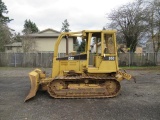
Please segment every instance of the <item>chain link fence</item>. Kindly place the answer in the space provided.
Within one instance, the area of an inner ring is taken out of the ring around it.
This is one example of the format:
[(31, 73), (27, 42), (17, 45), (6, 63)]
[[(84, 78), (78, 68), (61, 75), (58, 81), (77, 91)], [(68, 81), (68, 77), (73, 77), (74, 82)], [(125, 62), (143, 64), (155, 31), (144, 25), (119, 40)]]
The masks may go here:
[[(54, 52), (42, 52), (40, 53), (0, 53), (0, 67), (42, 67), (46, 68), (48, 67), (52, 67), (53, 53)], [(119, 66), (129, 66), (127, 67), (134, 66), (149, 66), (160, 65), (160, 53), (157, 54), (157, 55), (154, 53), (118, 53)], [(91, 54), (90, 57), (90, 63), (93, 63), (94, 59), (94, 54)], [(65, 53), (59, 53), (58, 57), (64, 57), (65, 55)]]
[(0, 66), (3, 67), (7, 67), (5, 66), (12, 67), (52, 67), (52, 63), (53, 53), (49, 52), (50, 53), (44, 53), (40, 52), (42, 53), (0, 53)]
[(153, 66), (160, 65), (160, 53), (155, 54), (157, 53), (118, 53), (119, 61), (119, 66), (129, 66), (127, 67), (134, 66)]

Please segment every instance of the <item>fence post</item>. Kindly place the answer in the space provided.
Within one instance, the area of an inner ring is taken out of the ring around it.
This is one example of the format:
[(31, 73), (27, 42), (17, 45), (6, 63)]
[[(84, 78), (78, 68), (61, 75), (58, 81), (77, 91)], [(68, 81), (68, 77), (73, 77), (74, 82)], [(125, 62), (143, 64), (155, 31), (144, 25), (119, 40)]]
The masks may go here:
[(143, 62), (143, 55), (146, 53), (141, 53), (141, 61), (139, 66), (142, 66)]
[(41, 68), (42, 66), (42, 50), (41, 52)]
[(130, 51), (129, 53), (129, 68), (130, 66)]
[(16, 58), (16, 53), (14, 53), (15, 58), (14, 56), (15, 59), (14, 62), (15, 60), (15, 68), (16, 66), (16, 61), (17, 63)]
[(26, 67), (25, 63), (26, 63), (25, 59), (26, 57), (26, 53), (23, 53), (23, 67)]

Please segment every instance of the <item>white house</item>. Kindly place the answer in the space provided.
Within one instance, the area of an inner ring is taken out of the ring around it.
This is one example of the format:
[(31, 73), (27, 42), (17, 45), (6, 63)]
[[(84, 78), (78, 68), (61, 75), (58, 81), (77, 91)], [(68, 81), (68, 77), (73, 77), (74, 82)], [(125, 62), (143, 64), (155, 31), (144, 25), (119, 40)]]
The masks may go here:
[[(37, 33), (30, 34), (21, 36), (22, 40), (22, 42), (18, 42), (17, 44), (17, 42), (10, 44), (5, 45), (5, 51), (8, 52), (53, 52), (54, 50), (54, 46), (57, 39), (61, 32), (48, 28), (49, 29), (46, 29)], [(69, 53), (73, 51), (74, 51), (74, 43), (76, 39), (75, 37), (69, 37), (68, 40), (68, 51)], [(62, 53), (66, 53), (66, 40), (64, 37), (60, 43), (59, 47), (59, 51), (57, 52)]]
[[(32, 48), (34, 48), (34, 51), (41, 52), (51, 52), (49, 51), (53, 52), (54, 50), (54, 46), (57, 39), (60, 34), (60, 32), (49, 28), (47, 29), (46, 29), (37, 33), (31, 34), (29, 34), (29, 38), (32, 37), (30, 38), (32, 39), (27, 39), (31, 41), (30, 43), (32, 43)], [(63, 38), (59, 46), (59, 51), (57, 52), (61, 53), (65, 53), (66, 51), (66, 40), (67, 39)], [(69, 37), (68, 40), (69, 48), (68, 46), (69, 50), (67, 51), (72, 52), (73, 50), (74, 39), (73, 37)]]
[(5, 52), (9, 53), (10, 52), (23, 52), (22, 45), (22, 43), (20, 42), (16, 42), (14, 43), (9, 44), (5, 45), (4, 44), (5, 50)]
[[(158, 44), (160, 44), (160, 33), (159, 35), (158, 33), (154, 35), (153, 39), (150, 38), (147, 42), (146, 45), (146, 53), (153, 53), (154, 51), (153, 46), (153, 42), (154, 40), (155, 48), (156, 49), (158, 49)], [(159, 51), (157, 52), (160, 52), (160, 48)]]

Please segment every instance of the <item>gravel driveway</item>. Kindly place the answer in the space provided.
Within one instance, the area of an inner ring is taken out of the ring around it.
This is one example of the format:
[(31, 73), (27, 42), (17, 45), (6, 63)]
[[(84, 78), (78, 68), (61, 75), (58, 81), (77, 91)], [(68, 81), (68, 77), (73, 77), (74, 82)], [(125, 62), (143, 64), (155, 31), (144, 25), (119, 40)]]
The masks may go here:
[[(132, 81), (122, 81), (120, 86), (122, 86), (120, 95), (116, 97), (112, 98), (102, 99), (55, 99), (51, 98), (47, 92), (38, 92), (35, 98), (25, 103), (23, 102), (25, 98), (29, 91), (30, 85), (29, 79), (27, 75), (29, 71), (33, 70), (35, 68), (0, 68), (0, 120), (66, 120), (125, 120), (160, 120), (160, 70), (128, 70), (128, 72), (135, 76), (137, 80), (137, 84)], [(51, 73), (51, 69), (46, 69), (47, 73)]]

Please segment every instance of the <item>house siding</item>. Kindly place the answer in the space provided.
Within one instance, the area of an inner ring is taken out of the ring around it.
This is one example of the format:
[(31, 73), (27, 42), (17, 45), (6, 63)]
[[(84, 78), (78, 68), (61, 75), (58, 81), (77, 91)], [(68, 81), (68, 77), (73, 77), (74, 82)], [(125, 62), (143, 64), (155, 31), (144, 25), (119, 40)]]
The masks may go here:
[[(15, 46), (16, 43), (5, 45), (5, 51), (8, 52), (53, 52), (54, 50), (55, 43), (58, 37), (61, 33), (55, 30), (51, 29), (47, 29), (40, 32), (31, 34), (30, 34), (26, 36), (25, 35), (21, 36), (22, 38), (22, 42)], [(66, 39), (64, 38), (63, 37), (60, 43), (58, 53), (66, 53)], [(76, 39), (73, 37), (69, 37), (68, 40), (68, 51), (69, 53), (73, 51), (74, 49), (73, 43), (73, 39)], [(21, 46), (18, 45), (21, 44)]]
[[(54, 51), (55, 41), (56, 43), (57, 38), (35, 38), (34, 40), (36, 44), (35, 43), (36, 46), (35, 47), (37, 52), (40, 51), (44, 51), (45, 52), (50, 51)], [(60, 43), (58, 52), (61, 53), (65, 53), (66, 51), (66, 41), (67, 40), (63, 39), (62, 40)], [(72, 52), (73, 50), (73, 39), (71, 38), (70, 37), (68, 41), (69, 43), (69, 52)]]
[(18, 46), (10, 46), (10, 49), (8, 51), (8, 47), (5, 47), (5, 52), (9, 53), (14, 52), (15, 53), (19, 52), (23, 52), (23, 51), (22, 47)]

